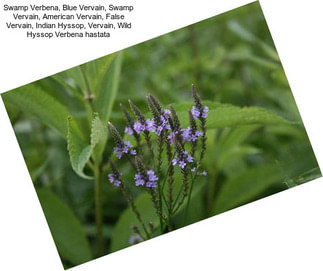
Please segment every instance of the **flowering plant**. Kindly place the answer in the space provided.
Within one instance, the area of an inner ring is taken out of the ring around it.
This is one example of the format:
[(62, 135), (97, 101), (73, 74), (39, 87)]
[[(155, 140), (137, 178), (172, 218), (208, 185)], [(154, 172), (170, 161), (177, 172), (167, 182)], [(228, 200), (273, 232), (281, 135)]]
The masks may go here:
[[(114, 152), (117, 159), (127, 159), (135, 171), (134, 176), (134, 185), (142, 188), (150, 194), (152, 203), (159, 218), (160, 233), (168, 232), (174, 229), (173, 217), (180, 208), (184, 206), (186, 215), (191, 199), (194, 182), (198, 176), (205, 176), (207, 171), (201, 171), (201, 163), (206, 150), (206, 122), (208, 107), (203, 105), (199, 96), (192, 85), (192, 94), (195, 105), (188, 111), (189, 127), (183, 128), (172, 104), (169, 109), (164, 109), (156, 98), (151, 93), (147, 97), (147, 104), (152, 117), (148, 119), (133, 102), (129, 100), (130, 107), (135, 117), (122, 105), (119, 105), (127, 121), (127, 125), (124, 132), (135, 139), (136, 144), (135, 148), (129, 141), (125, 141), (112, 123), (108, 123), (109, 130), (115, 142)], [(144, 232), (140, 232), (139, 227), (133, 226), (134, 235), (129, 239), (129, 243), (136, 243), (152, 237), (157, 228), (150, 222), (146, 225), (134, 203), (134, 199), (126, 185), (116, 163), (110, 160), (111, 173), (108, 174), (109, 181), (115, 186), (120, 188), (137, 218)], [(180, 175), (181, 179), (180, 189), (175, 193), (174, 186), (174, 177), (177, 171)]]

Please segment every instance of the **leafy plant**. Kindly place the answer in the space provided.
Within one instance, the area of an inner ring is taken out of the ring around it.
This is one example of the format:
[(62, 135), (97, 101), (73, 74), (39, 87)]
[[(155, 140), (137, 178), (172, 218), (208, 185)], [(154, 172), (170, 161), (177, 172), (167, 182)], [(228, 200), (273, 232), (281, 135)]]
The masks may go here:
[[(66, 139), (71, 165), (76, 174), (85, 179), (94, 179), (95, 195), (96, 232), (98, 248), (98, 255), (104, 255), (104, 249), (102, 231), (102, 202), (101, 198), (102, 166), (102, 157), (107, 140), (108, 132), (107, 127), (103, 123), (109, 119), (116, 96), (118, 88), (118, 79), (120, 75), (121, 66), (122, 52), (109, 56), (90, 62), (56, 75), (49, 79), (47, 84), (43, 85), (35, 84), (28, 85), (2, 95), (5, 102), (17, 106), (26, 113), (30, 114), (39, 119), (46, 125), (54, 129), (62, 136)], [(67, 94), (73, 94), (72, 103), (76, 106), (82, 106), (87, 114), (82, 116), (75, 115), (72, 109), (64, 105), (61, 100), (55, 97), (57, 94), (55, 88), (57, 84), (64, 88)], [(75, 263), (75, 260), (68, 255), (63, 253), (71, 262)], [(54, 240), (59, 240), (55, 238), (59, 231), (53, 231)], [(67, 76), (74, 81), (64, 80)], [(51, 90), (56, 95), (50, 95)]]
[[(3, 99), (59, 253), (66, 268), (123, 248), (144, 240), (181, 227), (316, 178), (321, 175), (316, 160), (258, 2), (246, 6), (167, 34), (108, 56), (78, 66), (3, 94)], [(187, 86), (193, 82), (197, 83), (204, 107), (208, 108), (207, 126), (201, 127), (203, 119), (193, 118), (200, 110), (192, 110), (193, 106), (199, 106), (191, 102), (191, 91)], [(194, 161), (186, 163), (183, 170), (182, 158), (170, 163), (186, 150)], [(196, 127), (199, 132), (197, 141), (185, 141)], [(117, 105), (127, 103), (130, 96), (130, 109)], [(119, 187), (109, 184), (109, 173), (111, 181)], [(199, 176), (205, 170), (208, 176)]]
[[(206, 150), (206, 119), (209, 108), (203, 105), (199, 96), (196, 92), (195, 87), (191, 86), (195, 105), (188, 112), (190, 126), (183, 129), (174, 107), (170, 104), (170, 109), (163, 109), (159, 101), (150, 93), (147, 97), (147, 103), (153, 119), (147, 119), (133, 102), (129, 100), (130, 106), (136, 118), (136, 122), (123, 105), (120, 105), (127, 121), (125, 132), (136, 140), (136, 150), (129, 141), (124, 141), (119, 133), (110, 121), (109, 129), (116, 145), (114, 152), (119, 159), (126, 157), (136, 173), (134, 178), (136, 187), (142, 187), (151, 196), (151, 203), (154, 207), (159, 220), (160, 233), (164, 233), (174, 229), (173, 218), (185, 203), (185, 216), (189, 207), (194, 184), (199, 175), (206, 175), (206, 171), (200, 172), (201, 163)], [(151, 220), (147, 226), (140, 213), (129, 190), (126, 186), (121, 173), (111, 160), (110, 165), (112, 171), (109, 175), (110, 182), (121, 189), (141, 227), (142, 233), (137, 226), (133, 226), (134, 235), (130, 237), (129, 242), (133, 243), (149, 239), (155, 234), (156, 228)], [(178, 191), (174, 192), (175, 172), (179, 170), (180, 186)], [(143, 140), (148, 149), (143, 148)]]

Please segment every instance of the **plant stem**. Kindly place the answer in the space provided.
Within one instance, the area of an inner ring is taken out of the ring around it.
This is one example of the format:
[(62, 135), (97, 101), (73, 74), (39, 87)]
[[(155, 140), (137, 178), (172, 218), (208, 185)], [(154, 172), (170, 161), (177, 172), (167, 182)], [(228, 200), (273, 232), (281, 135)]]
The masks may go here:
[(104, 254), (104, 246), (102, 232), (102, 210), (101, 189), (101, 176), (100, 169), (98, 165), (95, 165), (94, 169), (95, 185), (95, 196), (94, 194), (95, 200), (95, 212), (96, 230), (97, 244), (98, 252), (98, 256), (103, 256)]
[(160, 222), (160, 226), (162, 232), (163, 226), (163, 218), (162, 203), (162, 194), (161, 187), (162, 186), (158, 185), (158, 199), (159, 207), (158, 205), (160, 216), (159, 214)]
[(186, 223), (187, 215), (188, 211), (191, 198), (194, 184), (197, 174), (199, 168), (199, 164), (196, 168), (196, 170), (194, 176), (193, 176), (191, 172), (191, 184), (188, 197), (186, 206), (184, 214), (184, 223)]
[(125, 186), (123, 182), (121, 185), (121, 187), (122, 191), (127, 200), (129, 204), (132, 209), (132, 210), (135, 214), (137, 218), (137, 219), (141, 225), (146, 235), (147, 240), (150, 239), (150, 235), (145, 225), (144, 221), (143, 221), (139, 212), (134, 202), (134, 201), (129, 192)]

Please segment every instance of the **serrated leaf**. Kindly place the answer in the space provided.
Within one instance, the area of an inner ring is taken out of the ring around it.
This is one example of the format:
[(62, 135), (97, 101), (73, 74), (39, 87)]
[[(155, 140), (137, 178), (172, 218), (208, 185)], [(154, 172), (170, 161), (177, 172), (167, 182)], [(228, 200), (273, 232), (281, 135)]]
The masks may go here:
[(69, 117), (68, 120), (67, 146), (69, 153), (71, 164), (73, 169), (80, 177), (88, 179), (92, 179), (93, 177), (85, 175), (83, 171), (86, 164), (89, 160), (91, 156), (92, 150), (91, 145), (87, 143), (73, 118)]
[(68, 206), (54, 194), (45, 188), (36, 189), (43, 210), (48, 224), (59, 253), (62, 258), (66, 259), (75, 265), (77, 265), (89, 261), (93, 259), (89, 244), (83, 229), (79, 221)]
[(77, 174), (82, 177), (88, 179), (92, 179), (93, 177), (84, 174), (84, 168), (92, 155), (96, 163), (99, 164), (101, 161), (102, 156), (107, 139), (108, 133), (107, 129), (102, 123), (98, 115), (99, 114), (95, 114), (92, 123), (91, 128), (90, 143), (87, 142), (74, 119), (70, 117), (68, 119), (68, 134), (67, 138), (68, 148), (71, 163), (72, 167)]
[(44, 90), (33, 84), (31, 84), (23, 87), (12, 90), (1, 95), (5, 103), (9, 103), (14, 105), (22, 111), (28, 114), (30, 114), (42, 121), (46, 125), (47, 125), (55, 130), (65, 138), (67, 134), (67, 127), (66, 122), (69, 115), (67, 108), (60, 103), (54, 98), (45, 92)]
[(214, 205), (213, 214), (217, 214), (231, 209), (246, 203), (254, 198), (263, 192), (269, 187), (275, 184), (281, 183), (282, 185), (283, 181), (281, 171), (278, 165), (264, 165), (266, 166), (255, 167), (248, 170), (230, 179), (226, 180), (221, 189), (217, 197)]
[[(244, 107), (242, 108), (228, 104), (224, 104), (208, 102), (203, 102), (203, 104), (209, 107), (209, 111), (207, 119), (207, 125), (208, 129), (221, 128), (234, 126), (256, 124), (267, 125), (292, 124), (289, 121), (279, 116), (274, 113), (270, 112), (265, 109), (256, 107)], [(186, 104), (174, 105), (174, 106), (178, 113), (180, 119), (183, 125), (188, 125), (188, 115), (187, 111), (191, 109), (193, 104)]]
[(97, 85), (97, 93), (94, 104), (95, 109), (99, 114), (100, 118), (103, 123), (107, 123), (110, 116), (115, 99), (117, 94), (121, 69), (122, 57), (122, 52), (118, 52), (115, 56), (105, 73), (101, 81), (96, 83)]
[(102, 156), (107, 139), (108, 135), (108, 131), (106, 126), (103, 125), (97, 113), (92, 120), (91, 135), (91, 148), (93, 153), (92, 154), (94, 161), (98, 164), (100, 164)]

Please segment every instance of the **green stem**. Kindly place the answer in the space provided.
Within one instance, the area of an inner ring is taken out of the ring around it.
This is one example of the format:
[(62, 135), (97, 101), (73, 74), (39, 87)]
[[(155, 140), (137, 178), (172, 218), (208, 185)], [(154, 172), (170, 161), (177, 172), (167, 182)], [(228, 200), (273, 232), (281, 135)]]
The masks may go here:
[(198, 165), (196, 168), (196, 170), (193, 178), (192, 172), (191, 174), (191, 178), (192, 182), (190, 188), (188, 197), (186, 206), (184, 214), (184, 223), (186, 223), (187, 215), (188, 211), (191, 198), (194, 184), (194, 182), (196, 178), (199, 167)]
[(144, 221), (143, 221), (139, 212), (130, 193), (129, 192), (123, 182), (121, 184), (121, 189), (124, 195), (137, 218), (137, 219), (141, 225), (146, 235), (147, 240), (150, 239), (150, 235), (145, 225)]
[(97, 244), (98, 252), (98, 256), (103, 256), (104, 254), (104, 245), (102, 233), (102, 212), (101, 185), (101, 176), (100, 169), (98, 165), (95, 165), (94, 169), (95, 185), (95, 212), (96, 230)]
[(159, 207), (158, 205), (160, 216), (159, 214), (160, 221), (160, 225), (161, 231), (162, 233), (163, 225), (163, 219), (162, 204), (162, 194), (161, 187), (162, 186), (158, 185), (158, 192), (159, 196), (158, 194), (159, 200)]

